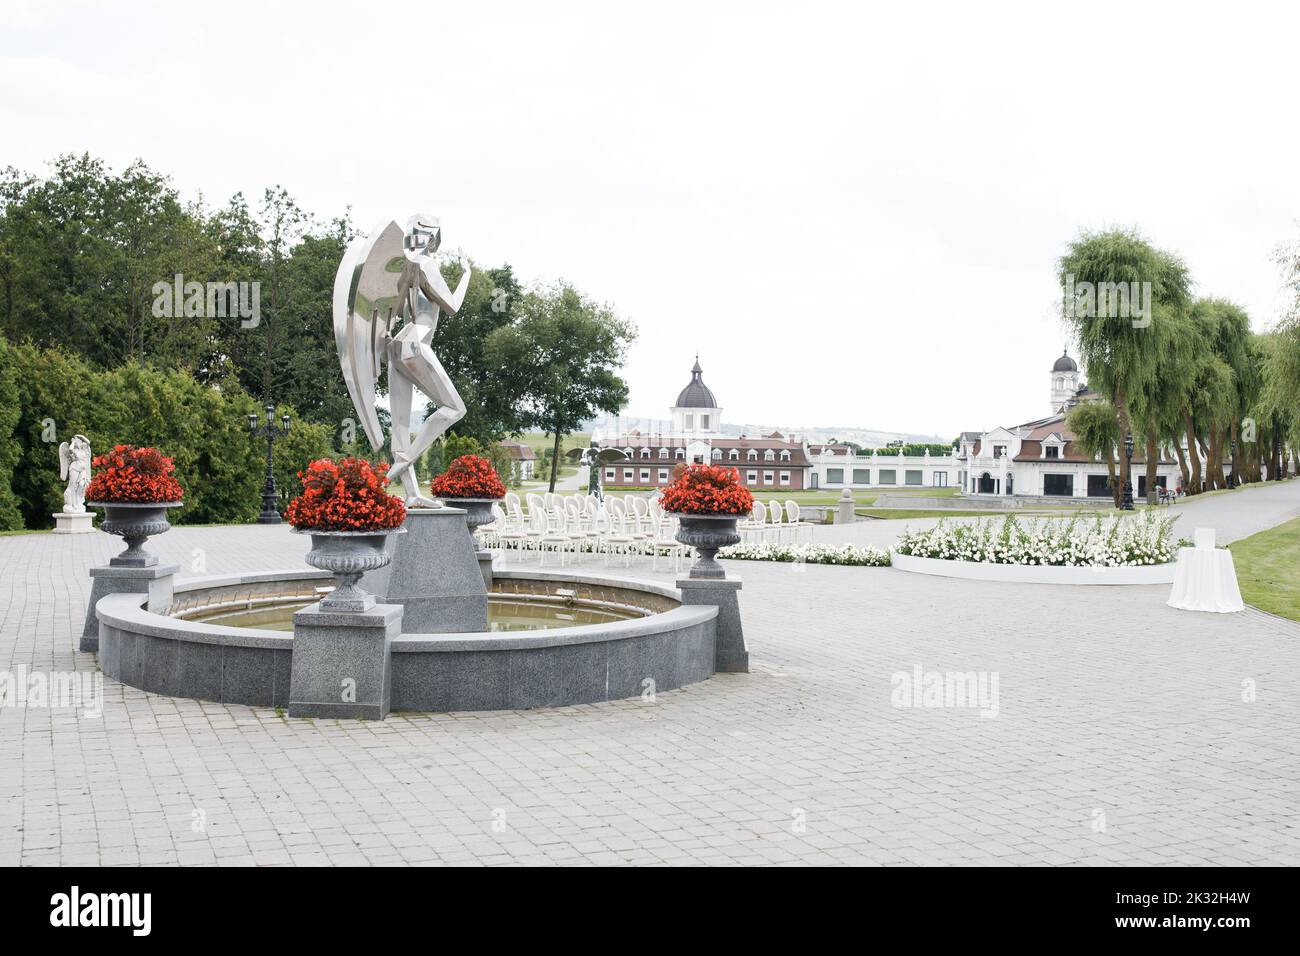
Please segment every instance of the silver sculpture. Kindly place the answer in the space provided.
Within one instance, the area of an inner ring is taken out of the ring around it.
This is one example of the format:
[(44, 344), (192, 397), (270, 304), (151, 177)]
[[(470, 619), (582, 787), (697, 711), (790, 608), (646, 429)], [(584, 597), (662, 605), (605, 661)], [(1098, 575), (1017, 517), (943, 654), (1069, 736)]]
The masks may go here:
[(85, 494), (91, 478), (92, 456), (89, 441), (83, 434), (76, 434), (70, 443), (66, 441), (59, 445), (60, 479), (67, 482), (63, 497), (64, 504), (63, 514), (77, 514), (86, 513)]
[[(388, 476), (402, 481), (407, 507), (438, 507), (437, 503), (420, 495), (412, 464), (420, 455), (466, 412), (465, 406), (430, 345), (441, 314), (454, 315), (462, 304), (471, 275), (467, 263), (455, 291), (450, 291), (439, 269), (436, 255), (442, 236), (437, 218), (416, 214), (408, 219), (405, 231), (393, 221), (350, 243), (336, 274), (333, 297), (333, 320), (335, 337), (346, 385), (367, 437), (376, 452), (383, 446), (382, 428), (375, 407), (376, 385), (384, 363), (388, 362), (391, 415), (391, 440), (394, 462)], [(413, 392), (416, 387), (438, 406), (412, 439), (411, 422)]]

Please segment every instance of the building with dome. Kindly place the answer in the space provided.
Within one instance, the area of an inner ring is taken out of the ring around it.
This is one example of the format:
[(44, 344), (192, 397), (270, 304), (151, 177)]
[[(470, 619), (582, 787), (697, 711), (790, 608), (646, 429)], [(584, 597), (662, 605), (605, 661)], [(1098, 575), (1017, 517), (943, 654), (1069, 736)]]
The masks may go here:
[(691, 370), (691, 381), (682, 389), (670, 411), (673, 433), (678, 435), (704, 438), (721, 437), (720, 427), (722, 410), (710, 388), (703, 381), (698, 355)]
[(698, 355), (690, 372), (691, 377), (670, 408), (670, 429), (667, 433), (633, 430), (599, 436), (600, 446), (620, 452), (620, 460), (602, 462), (602, 478), (605, 486), (653, 489), (667, 485), (677, 464), (706, 463), (726, 465), (737, 468), (742, 482), (755, 491), (807, 488), (812, 465), (804, 442), (775, 432), (764, 437), (726, 436), (722, 426), (722, 407), (704, 379)]
[[(1082, 381), (1079, 363), (1065, 351), (1052, 364), (1049, 375), (1049, 415), (1011, 426), (962, 432), (951, 456), (854, 455), (850, 449), (832, 446), (816, 450), (810, 487), (826, 488), (959, 487), (966, 494), (977, 497), (1006, 496), (1033, 498), (1108, 499), (1111, 495), (1107, 463), (1099, 456), (1086, 455), (1078, 446), (1065, 420), (1071, 408), (1102, 397)], [(1171, 449), (1163, 449), (1157, 469), (1157, 483), (1162, 487), (1175, 488), (1181, 473)], [(1146, 496), (1145, 457), (1141, 442), (1133, 458), (1134, 495)]]

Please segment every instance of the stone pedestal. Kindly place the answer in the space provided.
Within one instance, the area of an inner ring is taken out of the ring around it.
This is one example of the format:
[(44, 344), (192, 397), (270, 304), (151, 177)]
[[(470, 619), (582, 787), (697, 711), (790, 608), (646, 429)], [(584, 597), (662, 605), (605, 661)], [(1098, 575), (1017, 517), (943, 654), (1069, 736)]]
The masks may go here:
[(846, 524), (855, 522), (856, 518), (854, 497), (851, 490), (847, 487), (842, 490), (838, 501), (835, 524)]
[(493, 582), (493, 552), (486, 550), (479, 550), (475, 552), (486, 589), (490, 592)]
[(716, 672), (749, 672), (749, 660), (738, 603), (738, 592), (743, 585), (739, 578), (713, 579), (683, 578), (676, 581), (676, 586), (681, 590), (683, 605), (716, 605), (718, 609), (715, 656)]
[(401, 632), (403, 612), (401, 606), (380, 604), (367, 611), (354, 613), (322, 611), (318, 603), (295, 613), (288, 714), (292, 717), (385, 719), (389, 711), (391, 698), (391, 641)]
[(52, 533), (61, 534), (89, 533), (94, 531), (92, 512), (87, 511), (78, 513), (68, 513), (62, 512), (52, 514), (57, 523)]
[(445, 507), (440, 509), (409, 509), (405, 523), (407, 533), (390, 537), (385, 547), (392, 559), (388, 565), (363, 576), (359, 585), (385, 603), (399, 605), (404, 609), (403, 633), (481, 632), (487, 630), (487, 586), (474, 541), (467, 528), (464, 509)]
[(148, 567), (99, 566), (90, 569), (92, 588), (79, 645), (80, 651), (95, 652), (99, 650), (99, 626), (94, 610), (99, 599), (112, 593), (139, 593), (148, 595), (147, 609), (154, 613), (165, 613), (171, 605), (173, 597), (173, 575), (179, 566), (169, 563), (158, 563)]

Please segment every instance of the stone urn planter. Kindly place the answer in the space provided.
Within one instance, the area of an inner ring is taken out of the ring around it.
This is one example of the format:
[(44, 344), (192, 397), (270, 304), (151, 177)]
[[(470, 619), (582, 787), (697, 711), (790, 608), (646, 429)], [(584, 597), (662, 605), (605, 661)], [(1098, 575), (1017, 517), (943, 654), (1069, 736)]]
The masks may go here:
[(329, 531), (293, 528), (294, 533), (311, 535), (312, 548), (306, 555), (307, 562), (314, 567), (331, 572), (337, 581), (336, 589), (319, 603), (322, 611), (352, 613), (365, 611), (375, 607), (375, 597), (356, 584), (364, 573), (385, 567), (392, 560), (385, 547), (389, 535), (406, 533), (404, 526), (387, 529), (368, 531)]
[(689, 571), (689, 577), (700, 579), (725, 579), (725, 571), (715, 558), (718, 549), (739, 543), (741, 537), (737, 528), (739, 515), (717, 514), (695, 514), (677, 513), (679, 524), (675, 537), (677, 541), (696, 550), (700, 556)]
[(466, 513), (466, 522), (471, 535), (478, 527), (492, 522), (491, 506), (502, 499), (494, 498), (460, 497), (439, 497), (439, 501), (449, 507), (464, 509)]
[(105, 516), (100, 525), (100, 530), (122, 537), (128, 546), (126, 550), (111, 559), (109, 565), (115, 567), (142, 568), (155, 566), (159, 560), (157, 555), (144, 550), (143, 545), (148, 538), (166, 532), (171, 526), (167, 518), (167, 509), (183, 507), (183, 501), (153, 503), (86, 502), (87, 506), (105, 509)]

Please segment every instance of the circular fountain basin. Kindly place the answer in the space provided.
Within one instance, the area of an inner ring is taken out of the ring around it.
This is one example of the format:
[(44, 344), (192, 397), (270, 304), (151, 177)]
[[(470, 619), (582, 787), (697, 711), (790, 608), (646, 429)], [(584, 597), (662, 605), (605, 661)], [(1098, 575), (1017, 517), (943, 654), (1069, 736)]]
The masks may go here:
[[(397, 711), (474, 711), (572, 705), (639, 696), (648, 691), (670, 690), (708, 678), (714, 674), (718, 608), (706, 605), (684, 606), (676, 588), (591, 574), (512, 569), (496, 572), (488, 603), (490, 630), (482, 632), (398, 635), (390, 644), (392, 710)], [(221, 702), (288, 707), (293, 649), (292, 612), (315, 603), (333, 582), (326, 571), (293, 571), (176, 580), (170, 605), (150, 611), (145, 594), (110, 594), (93, 608), (100, 625), (100, 665), (106, 675), (149, 692)]]

